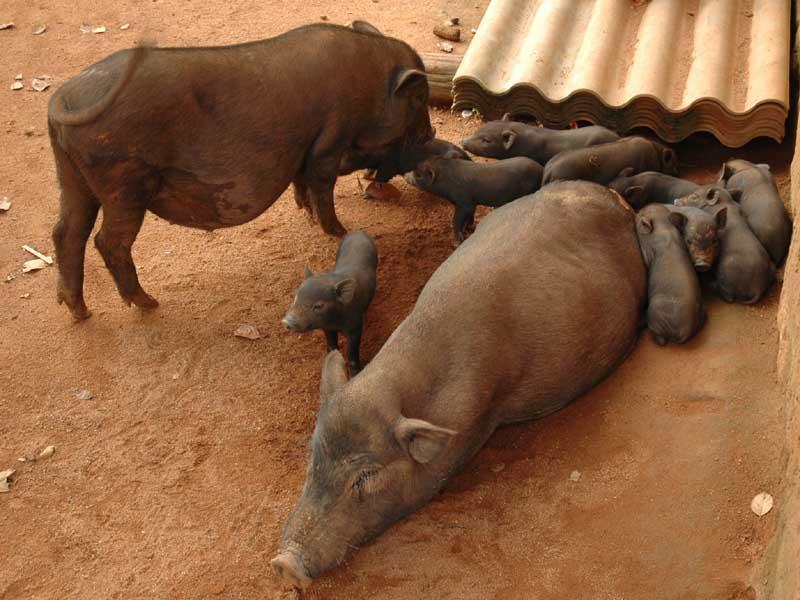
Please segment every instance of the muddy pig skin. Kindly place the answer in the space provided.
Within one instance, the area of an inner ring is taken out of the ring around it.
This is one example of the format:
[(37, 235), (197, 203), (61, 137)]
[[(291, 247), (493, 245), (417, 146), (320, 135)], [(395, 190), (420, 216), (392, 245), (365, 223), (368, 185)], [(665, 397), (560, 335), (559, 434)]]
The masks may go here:
[(628, 167), (607, 185), (622, 195), (631, 206), (638, 209), (649, 203), (657, 203), (672, 204), (675, 199), (685, 196), (696, 190), (700, 186), (692, 182), (655, 171), (646, 171), (634, 175), (634, 168)]
[(421, 144), (434, 137), (427, 110), (428, 86), (422, 61), (409, 45), (359, 26), (358, 30), (329, 24), (305, 26), (270, 39), (231, 46), (188, 48), (141, 47), (116, 52), (63, 84), (50, 99), (48, 118), (50, 138), (61, 188), (60, 215), (53, 232), (59, 271), (57, 296), (78, 320), (90, 316), (83, 298), (84, 248), (101, 206), (105, 218), (95, 241), (124, 301), (148, 309), (158, 303), (141, 288), (130, 252), (148, 209), (171, 223), (210, 230), (247, 223), (265, 211), (293, 183), (295, 199), (330, 234), (341, 236), (346, 232), (335, 215), (333, 191), (343, 156), (350, 151), (377, 161), (400, 148)]
[(673, 223), (678, 228), (682, 235), (695, 269), (699, 272), (705, 272), (710, 270), (716, 262), (719, 254), (720, 242), (726, 222), (727, 209), (720, 209), (713, 215), (699, 208), (688, 206), (679, 207), (673, 205), (663, 204), (665, 208), (682, 216)]
[(610, 130), (600, 126), (591, 126), (574, 129), (556, 130), (533, 126), (510, 120), (507, 114), (502, 120), (489, 122), (480, 127), (473, 135), (462, 140), (462, 146), (468, 151), (479, 156), (501, 159), (519, 156), (529, 157), (543, 165), (558, 153), (566, 151), (614, 141), (619, 139), (618, 135)]
[(407, 182), (451, 202), (455, 207), (453, 226), (456, 244), (460, 244), (464, 238), (465, 229), (473, 224), (476, 205), (498, 207), (539, 189), (542, 176), (542, 167), (535, 161), (521, 156), (488, 163), (478, 163), (454, 159), (435, 158), (424, 161), (413, 172), (406, 175)]
[(545, 416), (565, 406), (605, 378), (629, 353), (638, 338), (646, 295), (646, 274), (635, 231), (634, 214), (615, 192), (588, 182), (560, 182), (499, 208), (482, 220), (476, 231), (434, 273), (409, 314), (362, 372), (348, 381), (343, 358), (336, 351), (325, 358), (320, 387), (321, 404), (311, 443), (311, 454), (303, 491), (285, 526), (278, 555), (272, 561), (273, 569), (290, 585), (306, 588), (313, 578), (340, 564), (350, 551), (426, 504), (468, 460), (476, 454), (498, 426)]
[(775, 267), (769, 255), (749, 227), (740, 207), (725, 189), (715, 184), (703, 185), (690, 195), (675, 201), (676, 206), (694, 206), (716, 215), (719, 210), (726, 210), (726, 223), (721, 235), (719, 257), (711, 272), (713, 279), (712, 287), (725, 301), (749, 304), (758, 302), (768, 290), (774, 279)]
[(542, 185), (561, 180), (585, 180), (607, 185), (625, 169), (630, 167), (633, 174), (645, 171), (658, 171), (677, 176), (677, 161), (675, 152), (671, 149), (642, 137), (635, 136), (623, 138), (614, 142), (563, 152), (551, 159), (545, 167)]
[(671, 342), (681, 344), (692, 338), (705, 322), (705, 314), (699, 282), (680, 232), (685, 222), (683, 214), (671, 211), (662, 204), (649, 204), (639, 211), (636, 218), (637, 234), (643, 258), (648, 270), (648, 297), (647, 322), (656, 342), (661, 345)]
[(729, 192), (734, 200), (738, 201), (748, 225), (770, 255), (775, 265), (780, 266), (786, 257), (791, 240), (792, 224), (781, 199), (768, 165), (764, 164), (754, 164), (744, 160), (733, 160), (725, 163), (719, 180)]
[(344, 237), (339, 247), (334, 268), (330, 273), (315, 275), (306, 267), (305, 279), (296, 292), (294, 302), (282, 320), (283, 325), (289, 330), (301, 333), (322, 328), (325, 332), (328, 351), (338, 350), (338, 332), (342, 333), (347, 339), (348, 366), (352, 375), (361, 370), (360, 349), (364, 315), (372, 300), (376, 285), (377, 251), (373, 239), (365, 232), (355, 232)]

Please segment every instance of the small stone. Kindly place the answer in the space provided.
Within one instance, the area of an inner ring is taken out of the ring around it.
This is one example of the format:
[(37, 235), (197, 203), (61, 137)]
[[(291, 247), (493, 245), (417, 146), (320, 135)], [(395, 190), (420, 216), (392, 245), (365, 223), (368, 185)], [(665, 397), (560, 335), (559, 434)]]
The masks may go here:
[(437, 37), (454, 42), (460, 41), (461, 35), (461, 31), (460, 27), (445, 24), (434, 27), (433, 32)]
[(10, 90), (14, 91), (18, 91), (24, 88), (24, 84), (20, 81), (15, 81), (11, 86)]
[(75, 395), (76, 400), (84, 401), (92, 399), (94, 397), (93, 393), (88, 390), (84, 389), (78, 391)]
[(120, 25), (119, 29), (124, 31), (129, 29), (130, 28), (130, 24), (129, 23), (125, 23), (125, 24)]
[(51, 445), (52, 446), (48, 446), (41, 451), (38, 456), (38, 459), (45, 459), (50, 457), (53, 456), (53, 455), (55, 451), (55, 447)]
[(51, 85), (47, 76), (42, 76), (40, 77), (34, 78), (31, 82), (32, 89), (38, 92), (42, 92), (49, 88)]
[(502, 472), (505, 468), (505, 464), (503, 463), (499, 463), (495, 465), (491, 468), (491, 469), (493, 473), (498, 473)]
[(15, 279), (15, 275), (13, 274), (8, 274), (4, 281), (7, 283), (8, 283), (14, 280)]
[(29, 299), (31, 295), (29, 294), (31, 293), (25, 293), (19, 296), (21, 297), (19, 298), (24, 299)]
[(569, 477), (570, 481), (577, 482), (581, 479), (581, 472), (576, 470), (573, 470), (570, 475)]
[(0, 493), (5, 493), (9, 491), (9, 480), (16, 471), (12, 469), (8, 469), (6, 470), (0, 471)]
[(476, 113), (475, 109), (467, 109), (462, 111), (461, 116), (462, 118), (467, 119), (472, 117)]
[(472, 27), (471, 32), (473, 35), (477, 33), (477, 29)]
[(179, 374), (178, 373), (174, 373), (172, 376), (172, 380), (177, 380), (179, 378)]
[(11, 207), (11, 202), (8, 198), (4, 196), (0, 196), (0, 211), (4, 212), (8, 211)]
[(770, 494), (766, 492), (761, 492), (754, 497), (751, 502), (751, 510), (759, 517), (766, 515), (773, 508), (774, 500)]
[(15, 76), (15, 80), (20, 81), (23, 79), (23, 75), (20, 73)]
[(447, 53), (452, 53), (454, 49), (453, 45), (447, 42), (438, 42), (437, 45), (440, 51)]
[(28, 460), (24, 457), (18, 457), (17, 461), (23, 463), (27, 461)]
[(47, 28), (48, 27), (44, 24), (38, 24), (33, 27), (32, 32), (33, 35), (40, 35), (46, 32)]
[(90, 33), (92, 30), (92, 26), (84, 23), (82, 24), (81, 24), (79, 30), (83, 33)]
[(234, 332), (233, 335), (237, 337), (253, 340), (260, 339), (261, 336), (259, 331), (255, 326), (248, 324), (240, 324)]
[(96, 34), (104, 34), (107, 30), (105, 26), (97, 26), (99, 27), (94, 27), (91, 29), (91, 33)]
[(15, 25), (12, 21), (7, 23), (0, 23), (0, 30), (2, 30), (11, 29), (15, 27)]

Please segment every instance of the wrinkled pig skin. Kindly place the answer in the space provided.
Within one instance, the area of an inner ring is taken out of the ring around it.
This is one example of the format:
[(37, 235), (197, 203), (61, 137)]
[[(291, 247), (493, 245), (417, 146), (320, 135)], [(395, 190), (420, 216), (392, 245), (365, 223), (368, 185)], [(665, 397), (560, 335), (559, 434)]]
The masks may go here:
[(699, 208), (688, 206), (681, 207), (665, 204), (663, 206), (670, 211), (678, 213), (683, 217), (676, 224), (682, 235), (695, 269), (699, 272), (705, 272), (710, 270), (716, 262), (719, 254), (720, 242), (726, 222), (727, 209), (721, 210), (711, 214)]
[(480, 156), (499, 159), (521, 156), (530, 158), (543, 165), (560, 152), (616, 141), (620, 138), (616, 133), (602, 126), (591, 126), (573, 129), (559, 130), (548, 129), (510, 120), (509, 115), (505, 115), (502, 120), (488, 122), (483, 125), (471, 136), (462, 140), (462, 146), (471, 153)]
[(739, 205), (724, 188), (716, 184), (703, 185), (690, 195), (675, 201), (676, 206), (695, 206), (715, 215), (721, 210), (726, 210), (726, 221), (720, 241), (719, 257), (711, 272), (713, 289), (726, 301), (748, 304), (757, 303), (768, 290), (774, 280), (775, 268), (769, 255), (752, 231), (746, 221)]
[(424, 161), (411, 173), (406, 174), (407, 182), (451, 202), (455, 207), (453, 222), (454, 237), (456, 246), (463, 241), (465, 230), (474, 223), (474, 213), (478, 205), (497, 207), (540, 189), (543, 168), (536, 161), (523, 157), (516, 157), (487, 163), (466, 161), (457, 159), (435, 158)]
[(699, 186), (695, 183), (656, 171), (647, 171), (635, 174), (633, 168), (628, 167), (607, 185), (619, 193), (631, 206), (638, 209), (649, 203), (657, 203), (672, 204), (675, 199), (685, 196), (696, 190)]
[(625, 137), (617, 141), (563, 152), (552, 158), (545, 166), (542, 185), (561, 180), (585, 180), (607, 185), (625, 169), (630, 167), (633, 174), (645, 171), (658, 171), (677, 176), (677, 159), (674, 151), (658, 143), (639, 136)]
[(538, 418), (558, 410), (600, 382), (627, 356), (638, 338), (646, 296), (646, 273), (635, 231), (634, 213), (615, 192), (588, 182), (559, 182), (491, 212), (478, 226), (475, 233), (440, 266), (423, 289), (414, 308), (361, 373), (348, 381), (342, 356), (336, 351), (326, 356), (320, 386), (321, 405), (311, 443), (311, 456), (301, 497), (286, 522), (279, 552), (271, 564), (287, 584), (303, 588), (324, 572), (340, 564), (353, 549), (426, 504), (467, 461), (476, 454), (499, 425)]
[(680, 212), (673, 212), (662, 204), (650, 204), (640, 210), (636, 218), (637, 234), (644, 261), (648, 271), (648, 297), (647, 324), (659, 346), (668, 343), (684, 343), (693, 337), (702, 327), (705, 321), (705, 313), (699, 281), (680, 231), (685, 225), (686, 217)]
[(294, 302), (282, 320), (283, 325), (291, 331), (301, 333), (322, 328), (325, 332), (328, 351), (337, 350), (339, 331), (346, 337), (348, 362), (351, 375), (361, 371), (360, 348), (364, 316), (372, 300), (376, 286), (377, 250), (373, 239), (365, 232), (355, 232), (345, 236), (339, 246), (334, 267), (330, 273), (315, 275), (306, 267), (305, 279), (296, 292)]
[(753, 232), (770, 255), (775, 265), (780, 266), (784, 261), (791, 241), (792, 223), (783, 204), (768, 164), (754, 164), (744, 160), (737, 159), (725, 163), (720, 176), (720, 181), (739, 203), (743, 214)]
[(83, 298), (83, 266), (85, 245), (101, 205), (105, 216), (95, 242), (124, 300), (146, 309), (158, 305), (140, 286), (130, 251), (147, 210), (175, 224), (208, 229), (238, 225), (261, 215), (292, 182), (297, 204), (318, 220), (326, 232), (342, 236), (345, 232), (334, 212), (333, 191), (343, 154), (352, 151), (377, 160), (396, 149), (426, 142), (433, 137), (427, 109), (428, 87), (421, 58), (405, 43), (382, 35), (329, 24), (313, 24), (267, 40), (226, 47), (161, 49), (145, 47), (117, 52), (65, 83), (52, 97), (49, 108), (49, 131), (61, 188), (60, 217), (53, 234), (59, 266), (58, 301), (66, 302), (76, 320), (90, 316)]

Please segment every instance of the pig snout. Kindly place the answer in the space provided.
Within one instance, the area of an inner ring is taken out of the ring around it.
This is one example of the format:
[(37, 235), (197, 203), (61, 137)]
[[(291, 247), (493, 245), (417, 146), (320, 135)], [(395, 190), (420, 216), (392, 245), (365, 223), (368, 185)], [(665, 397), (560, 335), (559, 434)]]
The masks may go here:
[(699, 272), (706, 272), (710, 270), (711, 264), (704, 260), (697, 260), (694, 264), (695, 270)]
[(288, 314), (281, 320), (282, 325), (287, 329), (291, 331), (297, 329), (298, 324), (295, 318), (292, 315)]
[(312, 580), (302, 563), (302, 561), (296, 553), (290, 550), (284, 550), (271, 560), (270, 564), (275, 573), (282, 579), (285, 584), (301, 589), (305, 589), (311, 584)]

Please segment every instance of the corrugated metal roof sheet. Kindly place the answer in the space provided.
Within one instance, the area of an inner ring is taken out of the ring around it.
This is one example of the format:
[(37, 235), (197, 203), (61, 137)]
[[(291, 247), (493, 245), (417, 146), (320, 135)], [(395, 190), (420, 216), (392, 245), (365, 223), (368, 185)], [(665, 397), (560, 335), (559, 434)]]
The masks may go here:
[(550, 127), (566, 128), (570, 121), (584, 120), (609, 126), (622, 133), (639, 126), (648, 127), (664, 140), (675, 142), (697, 131), (708, 131), (728, 146), (737, 147), (760, 135), (782, 140), (789, 106), (790, 0), (493, 0), (454, 78), (454, 108), (478, 108), (486, 118), (499, 118), (504, 113), (533, 115)]

